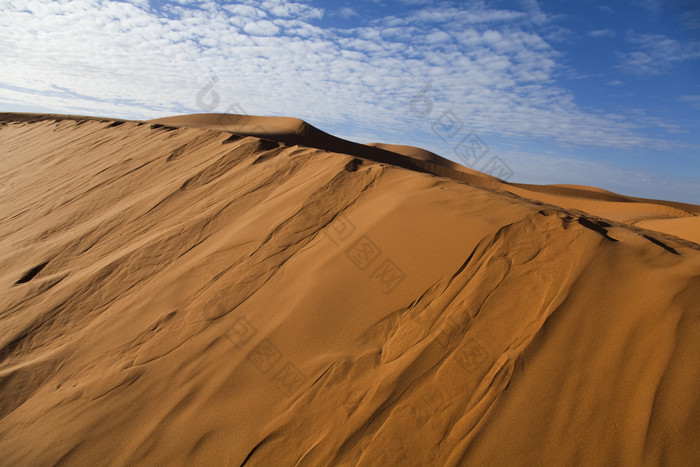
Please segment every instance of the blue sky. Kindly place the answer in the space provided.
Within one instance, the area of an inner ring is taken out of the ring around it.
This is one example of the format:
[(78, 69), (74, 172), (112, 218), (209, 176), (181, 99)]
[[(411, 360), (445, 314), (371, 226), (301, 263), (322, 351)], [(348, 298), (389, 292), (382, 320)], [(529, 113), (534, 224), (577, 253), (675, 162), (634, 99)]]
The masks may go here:
[[(299, 117), (326, 131), (356, 141), (417, 145), (480, 170), (496, 155), (512, 170), (511, 182), (588, 184), (630, 195), (700, 203), (700, 7), (690, 0), (657, 1), (537, 0), (450, 2), (422, 0), (290, 1), (278, 0), (223, 2), (206, 1), (0, 0), (0, 61), (0, 111), (71, 113), (141, 119), (193, 112), (226, 112)], [(460, 155), (477, 136), (483, 146), (465, 160)]]

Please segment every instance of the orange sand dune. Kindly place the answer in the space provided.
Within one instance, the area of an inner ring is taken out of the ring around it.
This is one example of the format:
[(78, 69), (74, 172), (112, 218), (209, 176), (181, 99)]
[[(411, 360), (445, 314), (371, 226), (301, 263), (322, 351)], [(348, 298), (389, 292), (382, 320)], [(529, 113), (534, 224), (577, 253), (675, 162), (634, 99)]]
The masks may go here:
[(458, 171), (464, 172), (481, 177), (485, 180), (494, 180), (495, 178), (466, 167), (424, 149), (411, 146), (379, 143), (370, 143), (367, 145), (376, 147), (418, 160), (427, 161)]
[(641, 210), (673, 208), (678, 223), (697, 218), (694, 210), (661, 203), (579, 197), (516, 186), (402, 154), (400, 148), (345, 145), (336, 153), (319, 147), (339, 143), (333, 139), (285, 141), (291, 134), (274, 121), (256, 137), (237, 135), (236, 127), (220, 130), (195, 126), (73, 117), (0, 115), (0, 457), (3, 465), (173, 465), (694, 465), (700, 458), (700, 365), (700, 244), (557, 204), (564, 199), (617, 207), (646, 204)]
[(678, 202), (632, 197), (621, 195), (602, 189), (591, 187), (564, 185), (542, 185), (512, 184), (514, 187), (523, 188), (533, 193), (542, 193), (538, 196), (549, 195), (553, 195), (565, 198), (577, 198), (587, 200), (636, 203), (657, 204), (661, 206), (666, 206), (685, 211), (685, 215), (696, 215), (700, 214), (700, 206)]
[(203, 128), (229, 132), (241, 135), (261, 137), (281, 142), (287, 145), (300, 145), (350, 155), (414, 170), (426, 172), (484, 186), (496, 187), (501, 181), (494, 177), (471, 170), (423, 149), (406, 146), (390, 145), (377, 143), (365, 145), (338, 138), (320, 130), (299, 119), (284, 117), (267, 117), (226, 114), (194, 114), (150, 120), (153, 123), (181, 127)]
[(648, 218), (637, 221), (635, 225), (644, 228), (661, 232), (669, 232), (679, 237), (687, 239), (700, 245), (700, 216), (693, 217), (663, 218)]
[(298, 144), (330, 151), (353, 155), (418, 171), (422, 171), (479, 186), (506, 191), (527, 198), (570, 209), (577, 209), (605, 218), (634, 225), (652, 225), (659, 231), (697, 242), (698, 234), (676, 223), (664, 222), (655, 222), (651, 224), (639, 224), (640, 221), (667, 219), (700, 215), (700, 206), (675, 202), (629, 197), (598, 188), (576, 185), (534, 185), (510, 183), (465, 167), (426, 150), (409, 146), (376, 143), (361, 145), (332, 136), (299, 119), (283, 117), (266, 117), (224, 114), (195, 114), (157, 119), (150, 122), (179, 127), (205, 128), (270, 139), (290, 145)]

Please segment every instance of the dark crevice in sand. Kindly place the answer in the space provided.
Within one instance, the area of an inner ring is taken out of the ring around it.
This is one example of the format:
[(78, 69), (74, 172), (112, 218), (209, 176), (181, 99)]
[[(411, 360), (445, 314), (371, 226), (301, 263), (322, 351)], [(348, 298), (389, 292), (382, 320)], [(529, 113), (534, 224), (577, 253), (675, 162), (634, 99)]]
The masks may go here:
[(644, 238), (657, 245), (669, 252), (676, 255), (681, 255), (678, 251), (662, 242), (648, 235), (642, 235)]
[(29, 282), (35, 277), (48, 265), (49, 261), (45, 261), (29, 270), (18, 280), (15, 283), (15, 285), (23, 284)]
[(610, 224), (603, 222), (594, 222), (587, 218), (583, 217), (579, 217), (577, 220), (578, 223), (584, 227), (594, 231), (600, 234), (608, 240), (614, 241), (618, 241), (618, 240), (609, 236), (607, 231), (605, 227), (611, 226)]

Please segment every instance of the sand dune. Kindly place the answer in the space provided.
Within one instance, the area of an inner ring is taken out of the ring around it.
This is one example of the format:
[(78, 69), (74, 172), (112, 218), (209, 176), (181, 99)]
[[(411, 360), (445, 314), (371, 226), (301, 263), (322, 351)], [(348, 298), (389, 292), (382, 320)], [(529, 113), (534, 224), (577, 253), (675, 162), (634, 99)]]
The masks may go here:
[[(535, 185), (510, 183), (463, 166), (426, 150), (410, 146), (379, 143), (362, 145), (332, 136), (299, 119), (283, 117), (266, 117), (224, 114), (195, 114), (155, 119), (150, 122), (177, 127), (203, 128), (265, 138), (291, 145), (301, 145), (351, 155), (453, 179), (475, 185), (509, 192), (527, 198), (544, 202), (555, 206), (584, 211), (597, 216), (633, 225), (646, 225), (655, 230), (697, 242), (698, 236), (693, 229), (686, 228), (685, 224), (692, 225), (694, 221), (683, 223), (657, 221), (687, 217), (700, 216), (700, 206), (661, 200), (652, 200), (622, 195), (598, 188), (576, 185)], [(641, 221), (655, 221), (649, 224), (640, 224)]]
[(660, 216), (657, 218), (649, 216), (650, 217), (638, 220), (634, 224), (640, 227), (661, 232), (669, 232), (679, 237), (687, 239), (700, 245), (700, 216), (686, 217), (672, 217), (664, 218)]
[(495, 178), (466, 167), (424, 149), (411, 146), (379, 143), (368, 143), (368, 145), (376, 147), (418, 160), (426, 161), (455, 170), (482, 177), (485, 180), (492, 180)]
[(287, 145), (301, 145), (338, 153), (356, 156), (413, 170), (435, 174), (483, 186), (496, 187), (501, 181), (492, 176), (469, 169), (423, 149), (406, 146), (376, 143), (370, 144), (361, 144), (342, 139), (326, 133), (299, 119), (283, 117), (266, 117), (224, 114), (194, 114), (150, 120), (154, 123), (182, 127), (195, 127), (229, 132), (241, 135), (261, 137), (281, 142)]
[[(221, 116), (186, 116), (143, 122), (51, 115), (5, 114), (0, 117), (0, 455), (2, 465), (166, 464), (171, 465), (693, 465), (700, 457), (700, 365), (700, 246), (696, 242), (698, 206), (633, 199), (585, 187), (536, 187), (511, 184), (448, 164), (411, 148), (345, 142), (294, 119), (253, 119), (239, 127), (235, 115), (220, 129)], [(645, 226), (681, 233), (685, 238), (649, 230)]]

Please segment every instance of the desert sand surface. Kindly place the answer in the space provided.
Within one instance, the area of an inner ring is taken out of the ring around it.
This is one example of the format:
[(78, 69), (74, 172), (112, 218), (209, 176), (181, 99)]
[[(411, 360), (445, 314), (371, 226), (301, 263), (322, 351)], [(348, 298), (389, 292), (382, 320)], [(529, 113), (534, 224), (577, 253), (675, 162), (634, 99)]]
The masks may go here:
[[(360, 144), (335, 137), (316, 128), (300, 119), (285, 117), (270, 117), (224, 114), (193, 114), (155, 119), (150, 122), (175, 127), (203, 128), (271, 139), (289, 145), (297, 144), (350, 155), (450, 178), (487, 188), (493, 188), (527, 198), (566, 208), (584, 211), (594, 215), (633, 225), (643, 221), (655, 221), (650, 224), (644, 224), (655, 230), (690, 240), (697, 243), (700, 236), (695, 229), (688, 229), (685, 225), (697, 225), (700, 218), (700, 206), (663, 200), (652, 200), (622, 195), (595, 187), (575, 185), (534, 185), (511, 183), (461, 165), (424, 149), (403, 145), (379, 143)], [(682, 222), (657, 222), (685, 217), (695, 218)]]
[(364, 145), (335, 138), (297, 119), (213, 115), (182, 116), (147, 122), (55, 115), (1, 114), (0, 129), (0, 465), (696, 465), (700, 459), (700, 253), (697, 206), (633, 198), (588, 187), (516, 185), (449, 164), (425, 152), (394, 145)]

